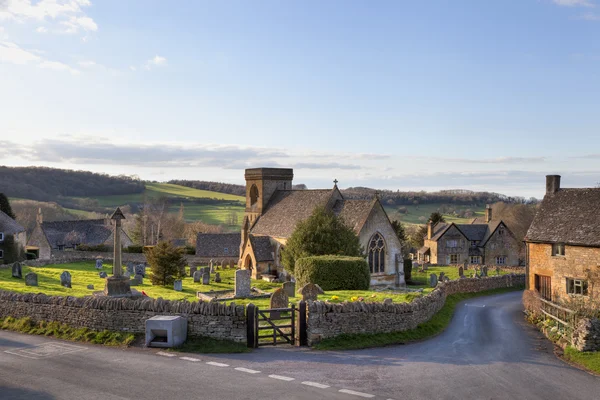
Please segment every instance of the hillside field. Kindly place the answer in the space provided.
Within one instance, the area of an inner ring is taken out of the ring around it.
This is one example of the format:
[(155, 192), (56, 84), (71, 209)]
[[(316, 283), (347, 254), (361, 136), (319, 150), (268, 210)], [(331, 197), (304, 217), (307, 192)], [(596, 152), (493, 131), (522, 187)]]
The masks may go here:
[(438, 211), (442, 206), (449, 206), (458, 211), (470, 209), (470, 210), (474, 211), (474, 216), (470, 218), (461, 218), (451, 214), (443, 213), (444, 217), (447, 222), (462, 223), (469, 223), (476, 217), (484, 215), (484, 206), (472, 206), (452, 205), (433, 203), (432, 204), (414, 205), (405, 206), (408, 212), (404, 214), (398, 212), (399, 206), (393, 206), (385, 205), (384, 208), (391, 220), (398, 220), (405, 224), (425, 224), (431, 213)]

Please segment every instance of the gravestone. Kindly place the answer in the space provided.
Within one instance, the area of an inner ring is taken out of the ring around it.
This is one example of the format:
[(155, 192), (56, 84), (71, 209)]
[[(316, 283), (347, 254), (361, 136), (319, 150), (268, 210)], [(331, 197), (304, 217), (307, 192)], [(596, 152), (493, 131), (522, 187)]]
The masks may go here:
[(464, 276), (464, 270), (462, 266), (458, 268), (459, 278), (463, 278)]
[(129, 278), (131, 277), (131, 273), (129, 271), (125, 271), (125, 273), (123, 275), (124, 277)]
[(198, 283), (202, 280), (202, 276), (203, 276), (202, 270), (197, 270), (199, 271), (195, 271), (193, 275), (193, 279), (194, 283)]
[(488, 268), (487, 266), (483, 266), (482, 271), (482, 277), (487, 277), (488, 275)]
[(12, 266), (12, 277), (20, 279), (22, 279), (22, 268), (20, 263), (19, 262), (15, 262)]
[(221, 263), (221, 269), (225, 270), (224, 269), (226, 268), (227, 264), (225, 260), (224, 259)]
[(436, 274), (432, 274), (430, 275), (429, 284), (431, 288), (435, 288), (437, 286), (438, 280)]
[(102, 270), (99, 274), (99, 277), (102, 278), (107, 278), (107, 273), (103, 271)]
[(235, 297), (249, 297), (251, 294), (251, 279), (250, 270), (237, 270), (235, 273), (235, 287), (234, 289)]
[(25, 282), (26, 286), (38, 286), (38, 278), (37, 274), (33, 272), (29, 272), (29, 273), (25, 275)]
[(384, 299), (383, 304), (388, 305), (394, 304), (393, 303), (393, 299), (389, 298), (385, 298), (387, 299)]
[(428, 269), (428, 265), (427, 264), (423, 264), (423, 270), (425, 273)]
[(143, 284), (143, 276), (140, 274), (136, 274), (133, 279), (132, 278), (131, 284), (136, 286), (139, 285)]
[(321, 290), (317, 285), (310, 283), (308, 283), (301, 288), (300, 287), (299, 292), (302, 296), (303, 300), (307, 301), (311, 300), (312, 301), (316, 301), (318, 297), (319, 291)]
[(234, 261), (232, 260), (230, 260), (229, 265), (229, 267), (230, 269), (234, 269), (235, 265)]
[(468, 269), (468, 262), (466, 258), (463, 265), (465, 271), (466, 270)]
[(126, 271), (129, 272), (130, 275), (134, 275), (135, 273), (135, 266), (133, 262), (127, 262), (126, 265)]
[(209, 267), (211, 269), (212, 269), (214, 261), (213, 260), (212, 258), (209, 262), (208, 268)]
[(450, 278), (448, 276), (444, 276), (443, 278), (443, 282), (450, 282)]
[(140, 274), (141, 275), (144, 277), (145, 277), (145, 273), (146, 267), (145, 263), (143, 263), (135, 265), (134, 271), (134, 275)]
[(68, 271), (64, 271), (60, 276), (60, 282), (61, 286), (68, 288), (71, 288), (71, 275)]
[(496, 272), (497, 276), (500, 276), (501, 272), (501, 269), (498, 265), (496, 268)]
[(442, 271), (443, 272), (440, 272), (438, 280), (443, 282), (444, 280), (445, 273)]
[(209, 285), (210, 283), (210, 274), (206, 272), (202, 275), (202, 284), (205, 285)]
[(182, 280), (175, 280), (174, 283), (174, 290), (177, 291), (182, 291)]
[(324, 295), (322, 294), (326, 294), (325, 293), (321, 287), (317, 284), (315, 284), (315, 286), (317, 289), (317, 294)]
[(195, 266), (191, 266), (190, 269), (190, 277), (193, 277), (195, 272), (197, 271), (197, 267)]
[(96, 258), (95, 264), (95, 268), (98, 269), (102, 269), (103, 267), (103, 259), (99, 259), (101, 258), (97, 259)]
[(221, 283), (221, 279), (220, 274), (218, 271), (215, 275), (214, 282), (217, 283)]
[(92, 290), (94, 289), (94, 285), (93, 284), (89, 284), (88, 286), (87, 284), (87, 288), (88, 290)]
[[(270, 304), (269, 308), (273, 309), (286, 308), (288, 307), (289, 299), (287, 293), (281, 288), (277, 288), (273, 293), (270, 298)], [(270, 311), (270, 318), (280, 318), (282, 312), (278, 311)]]
[(282, 285), (283, 290), (285, 291), (288, 297), (294, 297), (295, 295), (295, 282), (284, 282)]
[(215, 268), (211, 263), (211, 265), (209, 269), (209, 273), (211, 274), (215, 273)]

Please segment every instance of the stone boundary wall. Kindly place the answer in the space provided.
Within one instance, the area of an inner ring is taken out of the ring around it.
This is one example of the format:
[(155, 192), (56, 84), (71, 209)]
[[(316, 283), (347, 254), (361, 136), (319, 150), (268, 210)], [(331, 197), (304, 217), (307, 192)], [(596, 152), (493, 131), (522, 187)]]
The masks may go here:
[(343, 334), (374, 333), (384, 333), (402, 331), (414, 329), (420, 324), (429, 320), (444, 306), (447, 295), (458, 293), (467, 293), (480, 292), (500, 288), (523, 286), (525, 282), (525, 274), (516, 275), (508, 275), (483, 278), (466, 278), (439, 284), (429, 295), (416, 299), (409, 303), (398, 303), (390, 304), (355, 302), (339, 304), (333, 304), (320, 301), (309, 302), (308, 307), (307, 333), (309, 345), (317, 343), (323, 339), (330, 338)]
[(241, 305), (207, 302), (170, 301), (161, 299), (148, 299), (136, 300), (101, 297), (90, 297), (78, 298), (74, 297), (50, 296), (43, 294), (22, 294), (0, 291), (0, 318), (11, 316), (15, 318), (29, 317), (34, 321), (56, 321), (74, 327), (85, 327), (96, 330), (122, 331), (136, 333), (145, 333), (145, 320), (157, 315), (177, 315), (188, 319), (188, 336), (193, 337), (204, 336), (241, 342), (246, 342), (246, 326), (245, 307)]

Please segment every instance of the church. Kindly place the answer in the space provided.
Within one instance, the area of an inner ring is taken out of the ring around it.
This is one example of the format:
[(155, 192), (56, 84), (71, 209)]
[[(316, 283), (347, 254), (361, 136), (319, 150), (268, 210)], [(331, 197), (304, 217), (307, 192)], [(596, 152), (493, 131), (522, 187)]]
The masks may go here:
[(317, 207), (324, 207), (342, 218), (344, 222), (354, 229), (366, 254), (371, 274), (371, 285), (391, 285), (404, 286), (403, 259), (401, 253), (401, 244), (383, 207), (376, 195), (373, 199), (363, 200), (345, 199), (334, 180), (333, 189), (305, 190), (296, 190), (292, 188), (293, 170), (284, 168), (254, 168), (245, 170), (246, 190), (246, 204), (241, 236), (239, 265), (244, 269), (250, 269), (253, 279), (274, 279), (286, 274), (281, 262), (281, 250), (299, 222), (308, 218)]

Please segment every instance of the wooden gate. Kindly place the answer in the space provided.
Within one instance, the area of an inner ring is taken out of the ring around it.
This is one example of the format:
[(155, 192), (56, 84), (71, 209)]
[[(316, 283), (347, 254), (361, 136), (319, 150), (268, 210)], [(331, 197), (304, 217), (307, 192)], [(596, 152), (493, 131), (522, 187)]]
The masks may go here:
[(247, 325), (248, 347), (257, 348), (261, 346), (286, 344), (293, 345), (306, 345), (306, 303), (301, 301), (298, 308), (294, 305), (288, 308), (268, 309), (261, 309), (250, 303), (247, 307)]

